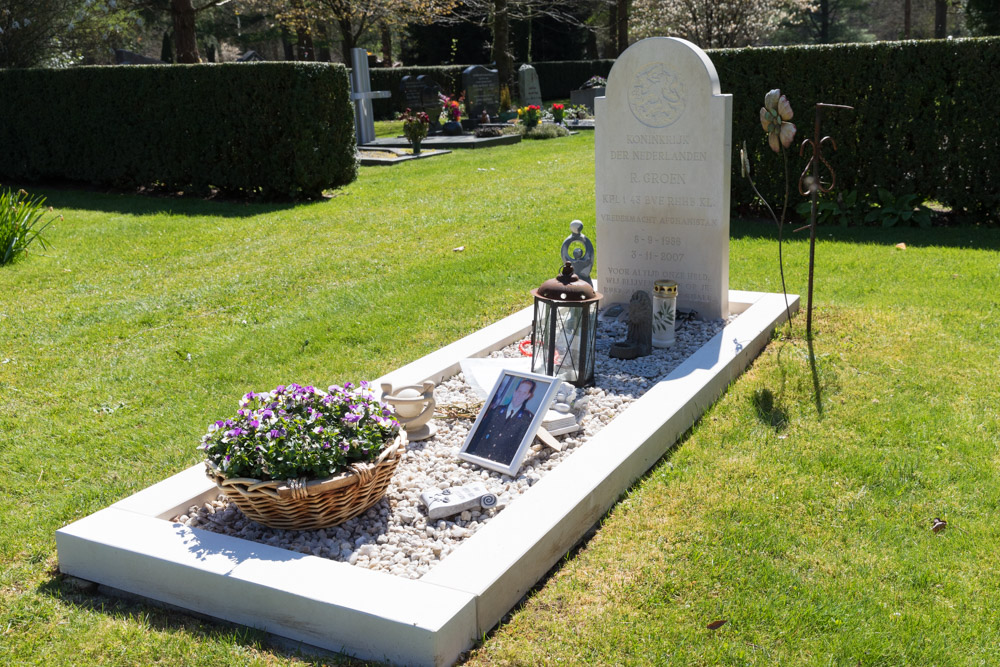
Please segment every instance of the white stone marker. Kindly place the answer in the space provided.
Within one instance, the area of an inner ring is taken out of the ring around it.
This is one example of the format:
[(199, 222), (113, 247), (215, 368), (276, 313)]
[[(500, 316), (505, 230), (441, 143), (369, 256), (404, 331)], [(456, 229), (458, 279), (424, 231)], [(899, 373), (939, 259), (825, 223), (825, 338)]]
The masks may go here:
[(704, 320), (728, 317), (728, 261), (732, 104), (731, 95), (722, 95), (716, 70), (706, 54), (694, 44), (678, 38), (654, 37), (634, 43), (617, 60), (610, 73), (605, 97), (596, 99), (596, 212), (599, 284), (606, 304), (627, 303), (636, 289), (652, 290), (655, 280), (672, 279), (678, 283), (678, 309), (696, 311)]

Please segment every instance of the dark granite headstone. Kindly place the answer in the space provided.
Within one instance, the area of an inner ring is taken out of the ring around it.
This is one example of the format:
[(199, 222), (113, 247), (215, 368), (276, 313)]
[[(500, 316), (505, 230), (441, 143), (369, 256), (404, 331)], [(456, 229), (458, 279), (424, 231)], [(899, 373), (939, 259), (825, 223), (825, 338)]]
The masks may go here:
[(401, 90), (405, 99), (405, 107), (410, 109), (415, 113), (421, 111), (425, 112), (430, 119), (431, 124), (430, 131), (435, 132), (440, 131), (439, 119), (442, 109), (442, 104), (439, 96), (442, 91), (442, 87), (426, 75), (413, 76), (407, 75), (401, 79)]
[(479, 118), (484, 109), (491, 117), (496, 117), (499, 111), (500, 95), (499, 77), (496, 70), (491, 70), (479, 65), (475, 65), (464, 69), (462, 76), (462, 82), (466, 98), (466, 115), (470, 118)]

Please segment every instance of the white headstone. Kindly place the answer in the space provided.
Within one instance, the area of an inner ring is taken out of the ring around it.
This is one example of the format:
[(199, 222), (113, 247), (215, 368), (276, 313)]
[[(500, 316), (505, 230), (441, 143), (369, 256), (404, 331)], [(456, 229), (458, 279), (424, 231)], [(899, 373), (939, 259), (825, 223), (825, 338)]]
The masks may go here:
[(520, 99), (522, 106), (534, 105), (541, 106), (543, 102), (537, 72), (534, 67), (528, 64), (522, 64), (518, 71), (518, 80), (520, 95)]
[(705, 52), (683, 39), (658, 37), (636, 42), (617, 59), (609, 75), (605, 97), (596, 99), (596, 211), (599, 284), (606, 304), (628, 302), (636, 289), (652, 291), (655, 280), (672, 279), (678, 283), (678, 309), (695, 311), (704, 319), (728, 317), (729, 208), (732, 119), (732, 96), (721, 94), (717, 72)]

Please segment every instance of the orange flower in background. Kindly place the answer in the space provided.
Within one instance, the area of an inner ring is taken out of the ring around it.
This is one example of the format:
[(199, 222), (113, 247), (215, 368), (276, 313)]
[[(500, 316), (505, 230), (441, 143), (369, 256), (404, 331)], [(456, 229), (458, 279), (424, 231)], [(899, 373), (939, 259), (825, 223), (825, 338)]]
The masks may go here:
[(793, 116), (793, 111), (786, 97), (780, 93), (780, 89), (773, 89), (766, 94), (764, 106), (760, 111), (760, 118), (763, 129), (768, 133), (768, 143), (772, 150), (777, 153), (781, 151), (781, 147), (788, 148), (793, 141), (796, 131), (795, 125), (789, 122)]

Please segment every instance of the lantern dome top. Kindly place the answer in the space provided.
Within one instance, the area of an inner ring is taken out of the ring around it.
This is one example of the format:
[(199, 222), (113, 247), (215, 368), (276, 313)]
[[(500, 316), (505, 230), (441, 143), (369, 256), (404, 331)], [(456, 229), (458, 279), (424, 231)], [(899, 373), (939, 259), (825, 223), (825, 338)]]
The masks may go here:
[(575, 274), (571, 262), (567, 261), (563, 265), (560, 275), (546, 281), (531, 293), (536, 297), (552, 301), (570, 303), (578, 303), (595, 301), (601, 299), (602, 295), (594, 290), (592, 286)]

